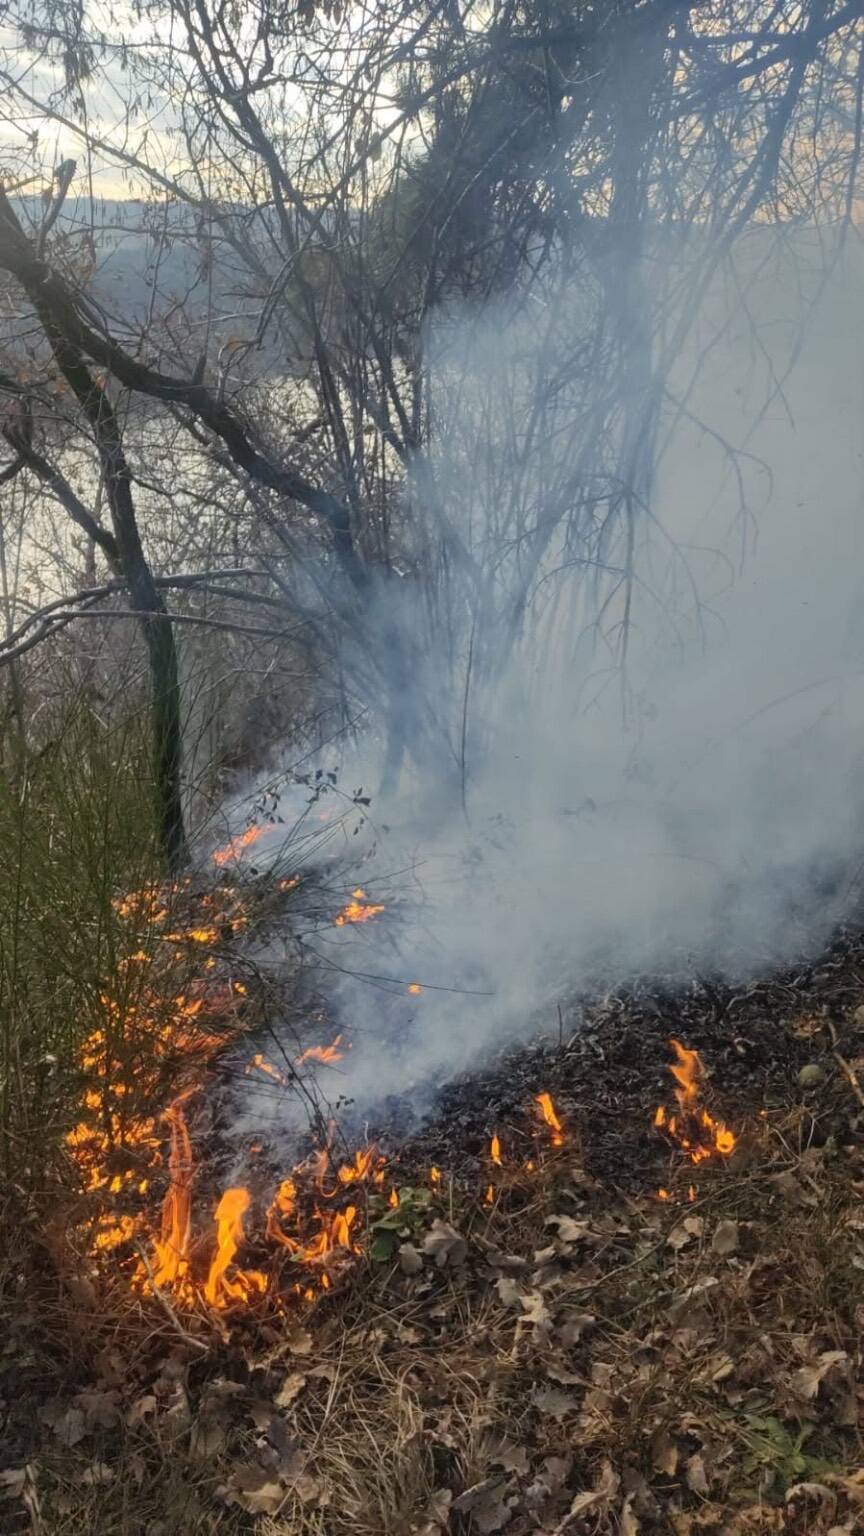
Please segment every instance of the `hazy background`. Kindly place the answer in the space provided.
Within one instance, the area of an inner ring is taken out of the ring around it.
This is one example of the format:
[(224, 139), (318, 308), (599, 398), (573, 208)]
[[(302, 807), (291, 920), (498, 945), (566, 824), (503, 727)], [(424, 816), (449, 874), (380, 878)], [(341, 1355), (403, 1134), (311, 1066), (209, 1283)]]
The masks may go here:
[[(470, 755), (464, 807), (406, 770), (397, 793), (347, 815), (317, 859), (336, 906), (355, 882), (388, 908), (375, 922), (309, 933), (337, 1023), (356, 1040), (351, 1058), (321, 1080), (331, 1095), (345, 1091), (370, 1104), (387, 1092), (411, 1090), (420, 1105), (432, 1084), (510, 1038), (557, 1026), (556, 1003), (639, 971), (748, 973), (820, 944), (855, 896), (860, 819), (864, 673), (862, 669), (862, 307), (864, 268), (860, 246), (803, 230), (792, 235), (758, 232), (735, 250), (735, 270), (718, 275), (671, 382), (652, 510), (640, 536), (630, 644), (623, 677), (611, 661), (616, 613), (597, 629), (592, 603), (575, 583), (550, 603), (539, 580), (536, 616), (500, 678), (471, 698), (472, 717), (483, 722)], [(495, 309), (464, 315), (457, 417), (439, 433), (435, 475), (450, 482), (449, 510), (482, 546), (482, 503), (500, 450), (489, 392), (531, 362), (522, 328)], [(374, 743), (355, 755), (338, 749), (302, 767), (341, 765), (341, 790), (374, 786), (380, 770)], [(232, 826), (241, 827), (255, 793), (280, 772), (276, 764), (227, 809)], [(281, 828), (249, 851), (256, 863), (284, 842)], [(305, 790), (283, 794), (282, 810), (305, 803)], [(538, 440), (538, 471), (555, 444)]]

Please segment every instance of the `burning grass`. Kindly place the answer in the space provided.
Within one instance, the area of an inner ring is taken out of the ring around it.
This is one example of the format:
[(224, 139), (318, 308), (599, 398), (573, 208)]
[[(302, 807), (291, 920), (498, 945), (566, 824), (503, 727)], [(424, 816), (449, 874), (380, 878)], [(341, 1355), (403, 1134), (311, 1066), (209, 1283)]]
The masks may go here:
[[(79, 1363), (42, 1407), (41, 1442), (9, 1470), (7, 1509), (29, 1530), (26, 1499), (38, 1499), (44, 1531), (143, 1532), (161, 1521), (165, 1530), (304, 1536), (406, 1536), (508, 1532), (513, 1536), (767, 1536), (853, 1536), (864, 1513), (859, 1424), (862, 1149), (860, 1106), (833, 1052), (855, 1073), (855, 1061), (816, 1020), (805, 1044), (826, 1063), (820, 1100), (802, 1100), (797, 1081), (801, 1022), (792, 1019), (769, 1084), (735, 1070), (737, 1031), (696, 1048), (648, 1030), (634, 1071), (632, 1043), (597, 1030), (556, 1053), (525, 1051), (495, 1077), (458, 1090), (451, 1109), (393, 1163), (369, 1146), (336, 1164), (319, 1158), (279, 1183), (267, 1216), (271, 1244), (293, 1264), (299, 1204), (337, 1191), (345, 1256), (316, 1303), (277, 1313), (239, 1277), (259, 1252), (244, 1191), (231, 1188), (217, 1207), (222, 1239), (206, 1279), (219, 1328), (179, 1313), (180, 1327), (128, 1295), (119, 1314), (95, 1296), (84, 1311), (93, 1376)], [(653, 1123), (658, 1074), (690, 1128), (681, 1140)], [(721, 1107), (734, 1122), (734, 1149), (716, 1146)], [(182, 1168), (186, 1153), (178, 1127), (175, 1154)], [(711, 1155), (694, 1159), (697, 1133)], [(220, 1306), (224, 1286), (239, 1290)]]
[[(8, 1418), (0, 1491), (11, 1531), (137, 1533), (260, 1530), (263, 1536), (436, 1536), (507, 1531), (513, 1536), (602, 1536), (855, 1532), (864, 1506), (859, 1429), (862, 1122), (855, 1050), (844, 1043), (851, 1002), (864, 997), (864, 951), (847, 954), (830, 1019), (815, 989), (791, 1018), (787, 984), (769, 1022), (737, 1000), (707, 993), (587, 1014), (569, 1042), (517, 1052), (498, 1072), (455, 1086), (424, 1136), (390, 1156), (372, 1141), (349, 1150), (323, 1121), (305, 1158), (246, 1183), (208, 1181), (197, 1114), (214, 1063), (260, 1016), (251, 977), (238, 978), (236, 944), (255, 920), (249, 891), (222, 877), (206, 891), (144, 884), (110, 908), (119, 930), (110, 985), (101, 981), (76, 1056), (81, 1109), (63, 1145), (82, 1187), (78, 1206), (46, 1218), (35, 1202), (16, 1211), (5, 1282), (13, 1316), (0, 1381)], [(351, 1040), (333, 1036), (276, 1064), (251, 1047), (246, 1070), (277, 1086), (336, 1065)], [(371, 921), (384, 909), (358, 888), (333, 922)], [(825, 1103), (803, 1102), (797, 1075), (803, 1053), (821, 1055), (809, 1072)], [(757, 1069), (778, 1036), (787, 1042), (779, 1069)]]

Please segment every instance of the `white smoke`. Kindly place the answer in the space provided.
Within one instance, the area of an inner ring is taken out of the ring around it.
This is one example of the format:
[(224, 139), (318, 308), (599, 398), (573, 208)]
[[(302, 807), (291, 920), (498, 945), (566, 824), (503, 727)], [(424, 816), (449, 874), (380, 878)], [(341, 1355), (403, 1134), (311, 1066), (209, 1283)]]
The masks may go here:
[[(442, 807), (439, 789), (405, 767), (397, 792), (351, 815), (320, 855), (322, 869), (335, 859), (334, 912), (354, 881), (387, 911), (363, 926), (323, 927), (309, 937), (334, 1014), (355, 1047), (327, 1087), (370, 1106), (392, 1092), (424, 1096), (432, 1083), (478, 1060), (490, 1046), (555, 1023), (557, 1002), (639, 971), (750, 973), (823, 941), (855, 892), (864, 736), (862, 456), (864, 261), (860, 250), (804, 231), (784, 240), (771, 233), (736, 254), (737, 277), (717, 279), (671, 379), (658, 475), (640, 537), (625, 669), (614, 655), (622, 598), (597, 629), (585, 580), (556, 585), (540, 571), (525, 641), (511, 649), (502, 675), (473, 682), (464, 789)], [(551, 329), (538, 323), (534, 355), (522, 319), (508, 326), (506, 307), (466, 315), (457, 410), (434, 451), (434, 473), (449, 513), (475, 560), (495, 557), (488, 533), (509, 448), (497, 435), (514, 429), (499, 399), (508, 390), (518, 416), (526, 403), (513, 378), (534, 378)], [(381, 770), (370, 745), (365, 758), (342, 763), (340, 788), (374, 787)], [(548, 465), (557, 448), (540, 432), (533, 466), (557, 494), (563, 481)], [(457, 623), (456, 660), (428, 651), (428, 673), (466, 666)], [(442, 354), (453, 368), (453, 315)], [(428, 614), (418, 608), (418, 632), (428, 648)]]

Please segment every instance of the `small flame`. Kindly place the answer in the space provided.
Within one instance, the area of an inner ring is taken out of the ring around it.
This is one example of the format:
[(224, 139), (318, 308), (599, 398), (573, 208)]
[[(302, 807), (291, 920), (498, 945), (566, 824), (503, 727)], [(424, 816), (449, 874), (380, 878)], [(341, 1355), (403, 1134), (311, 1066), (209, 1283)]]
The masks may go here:
[(535, 1096), (535, 1101), (539, 1107), (544, 1121), (552, 1133), (551, 1139), (553, 1147), (560, 1147), (563, 1143), (563, 1129), (554, 1108), (550, 1095), (546, 1091)]
[(304, 1051), (295, 1061), (298, 1066), (311, 1061), (318, 1061), (324, 1063), (334, 1063), (342, 1060), (345, 1053), (345, 1049), (339, 1050), (342, 1039), (341, 1032), (329, 1046), (313, 1046)]
[(388, 1203), (391, 1209), (398, 1208), (400, 1203), (399, 1196), (397, 1190), (394, 1188), (390, 1190), (388, 1198)]
[(435, 1186), (441, 1182), (441, 1172), (434, 1164), (429, 1170), (429, 1181)]
[(170, 1129), (169, 1173), (170, 1184), (163, 1203), (160, 1237), (154, 1239), (156, 1266), (154, 1272), (154, 1285), (162, 1286), (182, 1281), (187, 1273), (191, 1231), (191, 1186), (193, 1167), (191, 1141), (182, 1105), (184, 1095), (173, 1103), (164, 1113)]
[(700, 1085), (704, 1075), (701, 1059), (696, 1051), (687, 1049), (677, 1039), (672, 1039), (669, 1044), (676, 1054), (677, 1062), (670, 1067), (670, 1072), (678, 1085), (675, 1095), (682, 1112), (688, 1112), (699, 1099)]
[(263, 835), (265, 830), (262, 826), (252, 825), (242, 833), (230, 839), (228, 843), (214, 852), (212, 856), (214, 863), (219, 867), (223, 867), (239, 858), (244, 849), (255, 843)]
[(364, 1182), (373, 1173), (376, 1153), (376, 1148), (374, 1144), (357, 1152), (352, 1163), (341, 1165), (337, 1172), (337, 1177), (340, 1183), (347, 1184), (358, 1182)]
[(281, 1085), (285, 1085), (285, 1079), (280, 1070), (266, 1060), (262, 1053), (256, 1053), (247, 1065), (245, 1071), (247, 1076), (256, 1069), (269, 1076)]
[(494, 1189), (492, 1185), (488, 1185), (484, 1198), (484, 1203), (491, 1206), (494, 1202)]
[(669, 1069), (676, 1083), (675, 1096), (681, 1113), (670, 1116), (663, 1105), (657, 1106), (653, 1118), (653, 1127), (663, 1130), (687, 1155), (690, 1161), (697, 1165), (715, 1156), (728, 1157), (734, 1151), (737, 1141), (735, 1134), (722, 1122), (718, 1121), (703, 1107), (699, 1106), (700, 1093), (705, 1076), (704, 1067), (698, 1052), (689, 1049), (673, 1038), (669, 1043), (677, 1058)]
[(498, 1166), (502, 1166), (501, 1149), (500, 1140), (497, 1133), (492, 1136), (490, 1146), (490, 1155), (492, 1163)]
[(242, 1187), (233, 1187), (224, 1192), (215, 1211), (217, 1227), (217, 1246), (204, 1289), (205, 1300), (214, 1308), (224, 1306), (231, 1300), (247, 1300), (254, 1294), (263, 1292), (267, 1284), (266, 1277), (255, 1271), (237, 1271), (233, 1279), (229, 1279), (227, 1273), (244, 1238), (243, 1218), (250, 1204), (249, 1191)]
[(356, 888), (352, 893), (352, 898), (339, 913), (334, 920), (336, 926), (343, 926), (349, 923), (362, 923), (368, 921), (385, 910), (384, 904), (376, 904), (368, 902), (365, 891), (361, 888)]
[(407, 990), (410, 995), (420, 995), (423, 990), (422, 985), (416, 982), (413, 982), (408, 984)]

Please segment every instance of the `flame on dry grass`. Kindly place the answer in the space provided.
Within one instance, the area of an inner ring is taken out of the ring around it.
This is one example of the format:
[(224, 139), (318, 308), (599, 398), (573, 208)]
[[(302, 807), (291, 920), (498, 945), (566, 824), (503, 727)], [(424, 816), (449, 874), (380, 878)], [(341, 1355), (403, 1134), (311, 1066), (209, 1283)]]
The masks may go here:
[(329, 1046), (313, 1046), (303, 1051), (301, 1055), (296, 1058), (296, 1065), (300, 1066), (308, 1062), (319, 1062), (327, 1064), (332, 1064), (343, 1059), (347, 1046), (341, 1049), (343, 1036), (340, 1032)]
[(550, 1130), (551, 1134), (551, 1140), (553, 1147), (561, 1147), (564, 1141), (563, 1128), (555, 1110), (549, 1092), (541, 1092), (535, 1096), (535, 1101), (539, 1108), (543, 1120)]
[(252, 825), (243, 832), (230, 839), (228, 843), (216, 850), (212, 856), (213, 862), (220, 868), (237, 861), (244, 850), (259, 840), (264, 833), (265, 828), (258, 825)]
[(356, 888), (352, 893), (352, 898), (337, 915), (334, 920), (336, 926), (343, 926), (347, 924), (355, 924), (367, 922), (385, 910), (384, 904), (369, 903), (365, 891), (361, 888)]
[(662, 1104), (657, 1106), (653, 1119), (654, 1127), (663, 1131), (687, 1156), (692, 1163), (697, 1165), (708, 1160), (729, 1157), (737, 1145), (737, 1137), (722, 1121), (716, 1120), (700, 1102), (705, 1076), (704, 1067), (698, 1052), (687, 1048), (679, 1040), (673, 1039), (669, 1042), (676, 1058), (669, 1069), (676, 1084), (675, 1093), (678, 1109), (671, 1113)]
[(185, 1095), (175, 1101), (164, 1114), (170, 1128), (169, 1172), (171, 1181), (163, 1203), (160, 1237), (154, 1239), (155, 1262), (154, 1267), (154, 1283), (158, 1286), (173, 1285), (185, 1279), (188, 1269), (191, 1232), (191, 1190), (193, 1170), (192, 1148), (183, 1106)]

